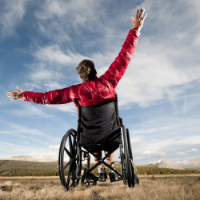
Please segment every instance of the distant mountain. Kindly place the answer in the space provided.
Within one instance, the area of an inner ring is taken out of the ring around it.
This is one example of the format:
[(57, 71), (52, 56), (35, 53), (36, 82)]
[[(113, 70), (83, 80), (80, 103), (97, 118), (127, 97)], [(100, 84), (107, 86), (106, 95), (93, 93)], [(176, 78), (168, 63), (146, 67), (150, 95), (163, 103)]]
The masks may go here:
[(194, 158), (196, 159), (182, 161), (178, 161), (176, 162), (179, 166), (187, 168), (188, 166), (188, 168), (191, 167), (200, 167), (200, 158)]
[(177, 169), (184, 170), (184, 168), (180, 167), (177, 163), (171, 160), (166, 158), (162, 158), (161, 160), (156, 161), (145, 164), (142, 165), (153, 167), (166, 168), (173, 169)]
[[(49, 157), (33, 157), (25, 155), (22, 155), (18, 156), (14, 156), (7, 158), (2, 159), (2, 157), (0, 160), (7, 160), (22, 161), (37, 162), (56, 162), (59, 160)], [(95, 161), (91, 160), (90, 162), (91, 164), (95, 163)], [(86, 160), (81, 162), (83, 163), (81, 164), (86, 164)]]
[(2, 159), (0, 160), (11, 160), (22, 161), (37, 162), (57, 162), (57, 160), (53, 158), (47, 157), (33, 157), (25, 155), (20, 155), (22, 156), (13, 156), (8, 158)]

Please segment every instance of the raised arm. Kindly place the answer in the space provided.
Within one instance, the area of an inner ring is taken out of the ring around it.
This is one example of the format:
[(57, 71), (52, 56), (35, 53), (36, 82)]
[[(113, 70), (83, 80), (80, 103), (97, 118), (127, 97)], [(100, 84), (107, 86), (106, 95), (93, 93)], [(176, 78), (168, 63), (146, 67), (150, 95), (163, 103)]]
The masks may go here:
[(78, 97), (78, 89), (79, 85), (73, 85), (71, 86), (63, 89), (51, 91), (43, 93), (28, 91), (23, 92), (20, 88), (17, 87), (18, 91), (8, 91), (7, 93), (8, 97), (9, 97), (13, 98), (10, 100), (21, 100), (28, 101), (39, 104), (63, 104), (71, 102), (76, 98)]
[(140, 31), (143, 25), (144, 19), (146, 18), (147, 14), (147, 13), (143, 16), (145, 10), (142, 8), (139, 10), (138, 8), (136, 12), (135, 19), (132, 17), (131, 17), (133, 29), (130, 30), (126, 39), (124, 43), (120, 52), (104, 75), (101, 76), (101, 78), (106, 79), (112, 86), (114, 88), (116, 87), (119, 81), (122, 77), (126, 70), (128, 65), (132, 58), (134, 54), (138, 39), (140, 35)]

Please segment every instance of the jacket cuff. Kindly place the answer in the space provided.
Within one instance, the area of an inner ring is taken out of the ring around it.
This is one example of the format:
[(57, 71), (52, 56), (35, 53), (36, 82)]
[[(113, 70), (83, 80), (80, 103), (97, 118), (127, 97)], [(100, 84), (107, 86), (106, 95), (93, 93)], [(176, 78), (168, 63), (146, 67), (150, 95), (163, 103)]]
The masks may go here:
[(129, 34), (133, 35), (135, 37), (139, 38), (140, 34), (140, 31), (133, 29), (132, 28), (129, 32)]
[(23, 94), (23, 101), (28, 101), (26, 95), (27, 97), (27, 93), (28, 93), (26, 90)]

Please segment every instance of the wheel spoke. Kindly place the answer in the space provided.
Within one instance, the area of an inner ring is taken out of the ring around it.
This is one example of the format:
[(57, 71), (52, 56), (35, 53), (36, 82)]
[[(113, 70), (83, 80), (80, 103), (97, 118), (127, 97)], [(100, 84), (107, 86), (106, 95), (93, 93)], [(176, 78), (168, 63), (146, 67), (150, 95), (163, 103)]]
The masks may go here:
[(68, 151), (66, 147), (65, 146), (65, 151), (72, 160), (73, 158), (72, 154)]
[(72, 169), (72, 165), (71, 164), (68, 172), (67, 183), (68, 186), (70, 181)]
[(64, 171), (71, 163), (72, 165), (73, 160), (70, 160), (63, 168)]

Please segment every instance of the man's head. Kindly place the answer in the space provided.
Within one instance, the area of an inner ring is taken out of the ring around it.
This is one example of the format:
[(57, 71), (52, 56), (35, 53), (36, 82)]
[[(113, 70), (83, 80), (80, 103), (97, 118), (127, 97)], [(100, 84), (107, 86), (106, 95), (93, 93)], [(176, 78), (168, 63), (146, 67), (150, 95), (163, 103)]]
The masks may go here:
[(97, 73), (93, 62), (90, 60), (85, 59), (81, 61), (76, 69), (77, 69), (77, 71), (83, 81), (88, 81), (89, 79), (89, 81), (93, 79)]

